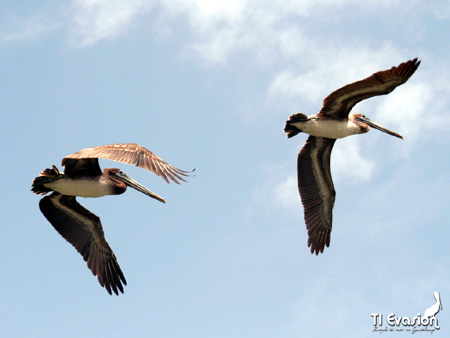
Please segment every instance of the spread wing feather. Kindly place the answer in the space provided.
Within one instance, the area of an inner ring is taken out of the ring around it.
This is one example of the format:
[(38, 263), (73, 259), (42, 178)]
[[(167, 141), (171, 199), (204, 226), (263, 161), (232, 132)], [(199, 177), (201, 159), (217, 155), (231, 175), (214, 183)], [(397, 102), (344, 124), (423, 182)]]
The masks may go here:
[(74, 246), (83, 257), (93, 274), (97, 276), (100, 285), (106, 288), (109, 294), (113, 292), (118, 295), (119, 291), (123, 293), (123, 284), (126, 285), (126, 281), (121, 269), (113, 252), (106, 240), (99, 217), (89, 211), (79, 204), (73, 196), (66, 196), (55, 192), (50, 195), (42, 198), (39, 204), (40, 210), (61, 236)]
[(159, 157), (147, 149), (137, 144), (131, 143), (126, 143), (124, 144), (115, 144), (103, 146), (88, 148), (82, 150), (67, 156), (63, 159), (62, 164), (66, 166), (66, 172), (69, 164), (73, 166), (74, 159), (83, 162), (92, 159), (98, 162), (98, 158), (116, 161), (127, 164), (131, 164), (150, 171), (163, 178), (169, 184), (169, 179), (178, 184), (182, 181), (187, 182), (183, 177), (189, 176), (189, 172), (177, 168), (169, 164)]
[(298, 156), (298, 184), (300, 196), (303, 204), (305, 221), (308, 232), (308, 246), (311, 247), (311, 253), (316, 253), (323, 252), (325, 246), (329, 247), (330, 241), (330, 235), (332, 227), (332, 211), (335, 199), (335, 192), (330, 169), (330, 156), (335, 140), (326, 138), (309, 136), (304, 147), (303, 147)]
[(414, 73), (421, 63), (416, 58), (401, 64), (397, 67), (393, 67), (388, 70), (378, 72), (364, 79), (347, 85), (333, 92), (324, 99), (323, 106), (319, 114), (325, 116), (332, 116), (338, 118), (346, 118), (354, 105), (363, 100), (374, 96), (383, 95), (390, 93), (398, 86), (406, 82)]

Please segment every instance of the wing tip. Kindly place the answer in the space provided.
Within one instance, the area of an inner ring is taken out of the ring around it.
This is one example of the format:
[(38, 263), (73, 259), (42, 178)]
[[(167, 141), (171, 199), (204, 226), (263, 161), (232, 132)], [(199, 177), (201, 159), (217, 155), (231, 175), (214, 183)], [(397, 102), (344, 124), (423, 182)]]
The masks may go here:
[(413, 59), (402, 63), (397, 67), (392, 67), (395, 68), (393, 69), (398, 68), (396, 69), (405, 80), (405, 82), (413, 75), (418, 68), (421, 62), (421, 61), (420, 59), (419, 61), (417, 57)]
[(320, 231), (319, 233), (310, 235), (308, 239), (308, 247), (310, 247), (311, 254), (315, 254), (317, 256), (320, 252), (322, 255), (325, 248), (330, 246), (330, 234), (331, 232), (327, 230), (328, 231)]

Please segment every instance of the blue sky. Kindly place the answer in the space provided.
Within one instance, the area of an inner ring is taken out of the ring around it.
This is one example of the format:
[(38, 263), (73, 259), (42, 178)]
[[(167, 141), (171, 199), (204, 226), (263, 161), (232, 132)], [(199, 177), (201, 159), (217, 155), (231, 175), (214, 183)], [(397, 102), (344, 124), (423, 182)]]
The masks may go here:
[[(7, 337), (101, 337), (373, 337), (372, 313), (414, 316), (434, 303), (433, 291), (440, 292), (443, 308), (438, 317), (441, 330), (432, 335), (448, 336), (450, 328), (446, 305), (450, 298), (449, 238), (450, 132), (450, 2), (323, 0), (272, 1), (230, 0), (124, 1), (76, 0), (63, 2), (43, 1), (35, 4), (8, 1), (0, 3), (0, 96), (2, 119), (0, 126), (2, 165), (2, 235), (0, 239), (0, 335)], [(164, 206), (131, 189), (122, 195), (78, 201), (101, 218), (107, 238), (128, 281), (124, 295), (110, 297), (91, 274), (81, 257), (52, 227), (38, 210), (39, 197), (29, 192), (32, 179), (53, 163), (59, 167), (62, 157), (87, 147), (126, 142), (140, 143), (176, 167), (197, 172), (186, 185), (166, 184), (162, 179), (139, 168), (102, 160), (102, 167), (118, 167), (168, 201)], [(283, 131), (285, 120), (293, 113), (317, 114), (326, 95), (344, 85), (416, 57), (423, 62), (410, 80), (389, 95), (361, 102), (354, 110), (405, 136), (403, 141), (377, 131), (337, 141), (332, 154), (332, 172), (337, 193), (330, 247), (321, 256), (310, 255), (302, 209), (296, 186), (296, 158), (307, 137), (301, 134), (288, 141)]]

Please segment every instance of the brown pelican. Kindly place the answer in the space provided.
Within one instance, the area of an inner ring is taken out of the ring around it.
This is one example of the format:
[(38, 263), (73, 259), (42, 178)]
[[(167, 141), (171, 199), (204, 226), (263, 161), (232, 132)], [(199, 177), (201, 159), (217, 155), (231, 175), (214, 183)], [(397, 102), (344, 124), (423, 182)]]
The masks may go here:
[(43, 195), (52, 192), (52, 194), (41, 199), (39, 205), (41, 211), (62, 237), (72, 244), (83, 257), (93, 274), (98, 276), (99, 283), (111, 294), (112, 290), (117, 296), (119, 290), (123, 293), (122, 283), (126, 286), (126, 281), (113, 252), (105, 238), (99, 217), (87, 210), (76, 201), (76, 196), (89, 197), (99, 197), (107, 195), (116, 195), (124, 193), (128, 186), (164, 203), (165, 200), (141, 185), (119, 169), (115, 168), (101, 170), (97, 158), (101, 158), (134, 165), (152, 172), (161, 177), (169, 184), (169, 179), (179, 184), (179, 180), (185, 181), (182, 176), (189, 176), (187, 172), (170, 165), (147, 149), (137, 144), (114, 144), (98, 147), (88, 148), (67, 156), (61, 161), (65, 171), (61, 174), (53, 164), (52, 169), (46, 169), (32, 181), (32, 192)]
[(404, 84), (413, 74), (421, 63), (416, 58), (385, 71), (378, 72), (365, 79), (347, 85), (333, 92), (324, 99), (322, 109), (318, 114), (309, 116), (299, 113), (291, 115), (287, 121), (284, 130), (289, 139), (301, 132), (310, 134), (305, 145), (298, 155), (298, 187), (304, 210), (304, 216), (309, 238), (308, 245), (311, 249), (311, 253), (323, 253), (324, 247), (329, 246), (332, 223), (332, 211), (335, 199), (335, 192), (330, 169), (330, 155), (336, 139), (357, 134), (367, 133), (371, 127), (402, 139), (401, 135), (391, 131), (372, 121), (362, 114), (349, 114), (351, 110), (358, 102), (371, 97), (390, 93), (398, 86)]

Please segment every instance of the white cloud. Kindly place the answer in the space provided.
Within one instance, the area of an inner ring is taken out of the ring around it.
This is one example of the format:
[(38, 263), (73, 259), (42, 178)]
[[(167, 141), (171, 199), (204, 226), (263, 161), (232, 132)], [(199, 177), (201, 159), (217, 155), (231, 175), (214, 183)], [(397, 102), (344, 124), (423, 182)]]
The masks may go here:
[(292, 158), (288, 159), (284, 164), (266, 164), (264, 170), (264, 179), (262, 184), (256, 188), (252, 195), (248, 211), (248, 217), (265, 218), (273, 214), (279, 214), (280, 210), (283, 210), (281, 218), (289, 219), (301, 215), (300, 210), (302, 208), (297, 186), (297, 178), (295, 170), (296, 166), (296, 156), (293, 154)]
[(323, 81), (317, 81), (319, 77), (317, 73), (313, 71), (305, 74), (297, 74), (289, 69), (276, 74), (269, 87), (268, 94), (273, 100), (288, 98), (296, 98), (303, 97), (312, 102), (320, 102), (323, 97), (323, 93), (326, 89), (327, 83)]
[(236, 22), (237, 23), (242, 21), (244, 8), (248, 5), (249, 1), (227, 0), (217, 0), (213, 1), (203, 0), (194, 1), (195, 6), (189, 7), (194, 10), (190, 14), (196, 18), (196, 20), (192, 22), (197, 24), (202, 23), (203, 28), (209, 28), (217, 23), (226, 21), (230, 23)]
[(347, 178), (352, 178), (349, 181), (357, 183), (357, 182), (362, 181), (369, 180), (372, 176), (375, 166), (373, 162), (360, 155), (360, 138), (357, 136), (343, 139), (337, 141), (334, 146), (331, 158), (331, 167), (333, 179), (335, 181), (344, 180)]
[(446, 82), (435, 81), (435, 83), (419, 82), (406, 84), (385, 98), (377, 110), (377, 115), (393, 124), (398, 126), (400, 133), (410, 140), (416, 140), (425, 129), (434, 130), (449, 130), (450, 122), (450, 118), (448, 114), (444, 114), (445, 106), (448, 106), (449, 102), (447, 95), (442, 95), (443, 91), (436, 87), (440, 86)]
[(48, 23), (48, 19), (47, 21), (42, 18), (33, 17), (35, 18), (27, 18), (18, 20), (14, 20), (14, 22), (10, 23), (11, 28), (7, 29), (0, 29), (0, 41), (7, 42), (13, 42), (25, 40), (29, 41), (37, 39), (58, 27), (58, 23)]
[[(264, 182), (254, 192), (250, 203), (249, 216), (254, 217), (266, 217), (281, 210), (287, 213), (287, 218), (297, 215), (302, 208), (297, 186), (296, 161), (296, 155), (293, 154), (289, 160), (288, 158), (285, 164), (275, 165), (266, 164)], [(350, 179), (349, 181), (356, 184), (359, 182), (369, 180), (372, 176), (375, 166), (373, 162), (360, 155), (360, 140), (356, 137), (351, 137), (337, 141), (332, 152), (331, 161), (331, 169), (334, 182)]]
[(297, 178), (295, 174), (286, 177), (288, 178), (274, 187), (274, 193), (275, 201), (280, 205), (298, 210), (300, 201), (299, 198), (299, 194), (297, 188)]
[(450, 0), (443, 4), (442, 1), (437, 1), (435, 2), (427, 4), (430, 6), (431, 13), (436, 16), (439, 20), (448, 20), (450, 17)]
[(75, 0), (73, 3), (73, 13), (71, 30), (72, 36), (72, 43), (80, 47), (88, 46), (105, 39), (111, 39), (123, 34), (136, 19), (140, 15), (149, 10), (152, 3), (144, 0), (130, 0), (126, 1), (118, 0)]
[[(395, 65), (392, 60), (398, 60), (399, 63), (405, 60), (394, 47), (388, 44), (384, 45), (382, 49), (374, 50), (364, 46), (357, 48), (352, 48), (348, 45), (344, 44), (336, 46), (330, 46), (321, 48), (319, 53), (315, 52), (319, 49), (314, 46), (316, 42), (310, 41), (302, 41), (306, 48), (302, 53), (302, 58), (295, 62), (291, 62), (290, 69), (286, 69), (274, 75), (272, 82), (269, 86), (268, 96), (273, 100), (293, 99), (312, 102), (317, 102), (321, 105), (322, 100), (333, 91), (349, 83), (357, 81), (370, 75), (377, 71), (390, 68)], [(333, 54), (333, 58), (328, 57)]]
[[(303, 29), (309, 29), (316, 16), (320, 21), (329, 12), (335, 13), (336, 7), (352, 6), (358, 2), (354, 0), (315, 0), (311, 1), (301, 0), (287, 2), (281, 1), (241, 0), (217, 0), (213, 1), (201, 0), (162, 0), (154, 3), (158, 16), (151, 21), (158, 21), (157, 32), (161, 26), (176, 26), (180, 20), (187, 21), (190, 28), (183, 46), (187, 52), (210, 63), (226, 63), (235, 52), (244, 50), (262, 62), (270, 61), (278, 54), (298, 59), (301, 51), (305, 51)], [(75, 0), (74, 33), (79, 37), (84, 37), (82, 45), (88, 45), (104, 39), (109, 39), (120, 35), (141, 12), (148, 12), (149, 7), (142, 1), (126, 2), (98, 0)], [(395, 6), (394, 2), (369, 1), (364, 4), (364, 8)], [(166, 33), (170, 28), (161, 30)], [(325, 45), (330, 42), (324, 41)]]
[[(317, 41), (316, 46), (304, 44), (305, 38), (304, 30), (311, 30), (311, 25), (316, 19), (320, 21), (329, 14), (336, 16), (336, 8), (348, 7), (352, 12), (358, 9), (350, 8), (359, 2), (354, 0), (304, 0), (290, 1), (232, 0), (228, 1), (222, 0), (211, 1), (201, 0), (167, 0), (159, 2), (163, 12), (168, 13), (168, 19), (178, 15), (187, 17), (192, 30), (193, 39), (186, 44), (201, 58), (211, 63), (224, 63), (233, 52), (244, 50), (257, 57), (259, 61), (266, 62), (279, 54), (288, 57), (305, 60), (304, 52), (312, 53), (316, 50), (322, 50), (330, 44), (335, 44), (333, 37), (329, 37), (330, 41), (326, 41), (326, 37), (321, 36), (321, 41)], [(369, 1), (364, 3), (364, 10), (369, 12), (371, 8), (388, 7), (395, 7), (397, 3), (390, 1)], [(331, 54), (326, 54), (321, 57), (329, 61)], [(305, 47), (311, 47), (310, 51)]]

